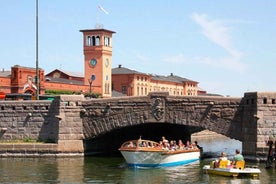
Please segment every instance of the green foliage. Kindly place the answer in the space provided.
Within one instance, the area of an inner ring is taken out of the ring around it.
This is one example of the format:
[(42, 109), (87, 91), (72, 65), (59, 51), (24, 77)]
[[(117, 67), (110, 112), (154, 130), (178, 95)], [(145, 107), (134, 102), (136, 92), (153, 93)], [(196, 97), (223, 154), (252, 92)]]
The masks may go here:
[(76, 92), (67, 90), (45, 90), (45, 94), (48, 95), (64, 95), (65, 93), (65, 95), (80, 94), (80, 92)]
[(23, 142), (38, 142), (36, 140), (30, 137), (25, 137), (24, 139), (23, 137)]
[(101, 94), (99, 93), (90, 93), (92, 94), (88, 93), (84, 95), (85, 97), (96, 98), (102, 98)]

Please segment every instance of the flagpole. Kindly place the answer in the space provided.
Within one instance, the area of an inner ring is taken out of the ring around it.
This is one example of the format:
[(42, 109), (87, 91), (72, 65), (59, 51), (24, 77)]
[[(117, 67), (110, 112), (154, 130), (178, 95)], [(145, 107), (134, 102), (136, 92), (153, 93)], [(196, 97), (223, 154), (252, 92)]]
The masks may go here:
[(38, 56), (38, 0), (36, 0), (36, 76), (35, 80), (37, 89), (36, 92), (36, 99), (39, 100), (40, 86), (39, 79), (40, 81), (39, 75), (39, 71)]

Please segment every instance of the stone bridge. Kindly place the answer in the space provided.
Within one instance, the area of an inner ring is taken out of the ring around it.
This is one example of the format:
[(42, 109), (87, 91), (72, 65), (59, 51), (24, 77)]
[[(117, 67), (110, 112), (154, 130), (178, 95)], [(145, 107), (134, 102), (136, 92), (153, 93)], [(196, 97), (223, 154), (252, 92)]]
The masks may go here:
[(57, 144), (57, 152), (71, 152), (88, 153), (98, 151), (105, 151), (116, 150), (122, 142), (131, 139), (136, 139), (140, 136), (147, 139), (160, 140), (162, 135), (166, 136), (170, 139), (178, 139), (189, 140), (192, 133), (198, 132), (202, 130), (209, 130), (241, 141), (244, 156), (251, 156), (257, 159), (261, 158), (266, 152), (267, 147), (265, 143), (269, 136), (276, 134), (274, 131), (276, 123), (276, 93), (267, 93), (253, 92), (251, 93), (245, 93), (243, 98), (217, 97), (189, 97), (169, 96), (168, 93), (151, 93), (147, 96), (98, 99), (86, 99), (82, 96), (75, 95), (69, 96), (64, 95), (57, 97), (53, 102), (45, 101), (34, 101), (10, 102), (5, 101), (1, 104), (0, 127), (0, 135), (1, 139), (22, 139), (25, 137), (30, 137), (44, 141), (47, 140)]

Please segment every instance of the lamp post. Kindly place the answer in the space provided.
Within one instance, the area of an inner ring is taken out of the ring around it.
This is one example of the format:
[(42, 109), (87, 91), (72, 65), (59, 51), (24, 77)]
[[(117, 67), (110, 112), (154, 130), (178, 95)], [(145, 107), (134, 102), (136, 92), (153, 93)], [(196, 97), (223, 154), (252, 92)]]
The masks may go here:
[(92, 92), (92, 84), (96, 77), (93, 73), (91, 76), (92, 77), (88, 79), (89, 85), (89, 93), (91, 96)]
[(36, 74), (35, 81), (37, 89), (36, 92), (36, 99), (39, 100), (40, 86), (39, 70), (38, 57), (38, 0), (36, 0)]

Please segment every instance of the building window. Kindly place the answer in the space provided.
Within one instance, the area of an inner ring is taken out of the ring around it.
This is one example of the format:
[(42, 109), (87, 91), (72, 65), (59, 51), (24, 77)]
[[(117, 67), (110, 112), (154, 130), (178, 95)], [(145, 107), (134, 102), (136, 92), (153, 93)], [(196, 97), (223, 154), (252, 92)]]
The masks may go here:
[(91, 46), (91, 37), (89, 36), (87, 36), (86, 41), (86, 46)]
[(126, 86), (122, 86), (122, 92), (123, 94), (127, 94), (127, 87)]
[(110, 46), (110, 38), (106, 36), (104, 38), (104, 45), (106, 46)]
[(100, 45), (100, 36), (97, 36), (96, 39), (95, 45), (98, 46)]
[[(87, 36), (86, 39), (86, 46), (95, 46), (96, 44), (96, 40), (95, 36)], [(99, 43), (99, 38), (101, 37), (97, 36), (98, 40)]]
[(105, 83), (105, 92), (103, 93), (108, 94), (108, 83)]
[(96, 40), (94, 35), (92, 38), (92, 46), (95, 46), (96, 44)]

